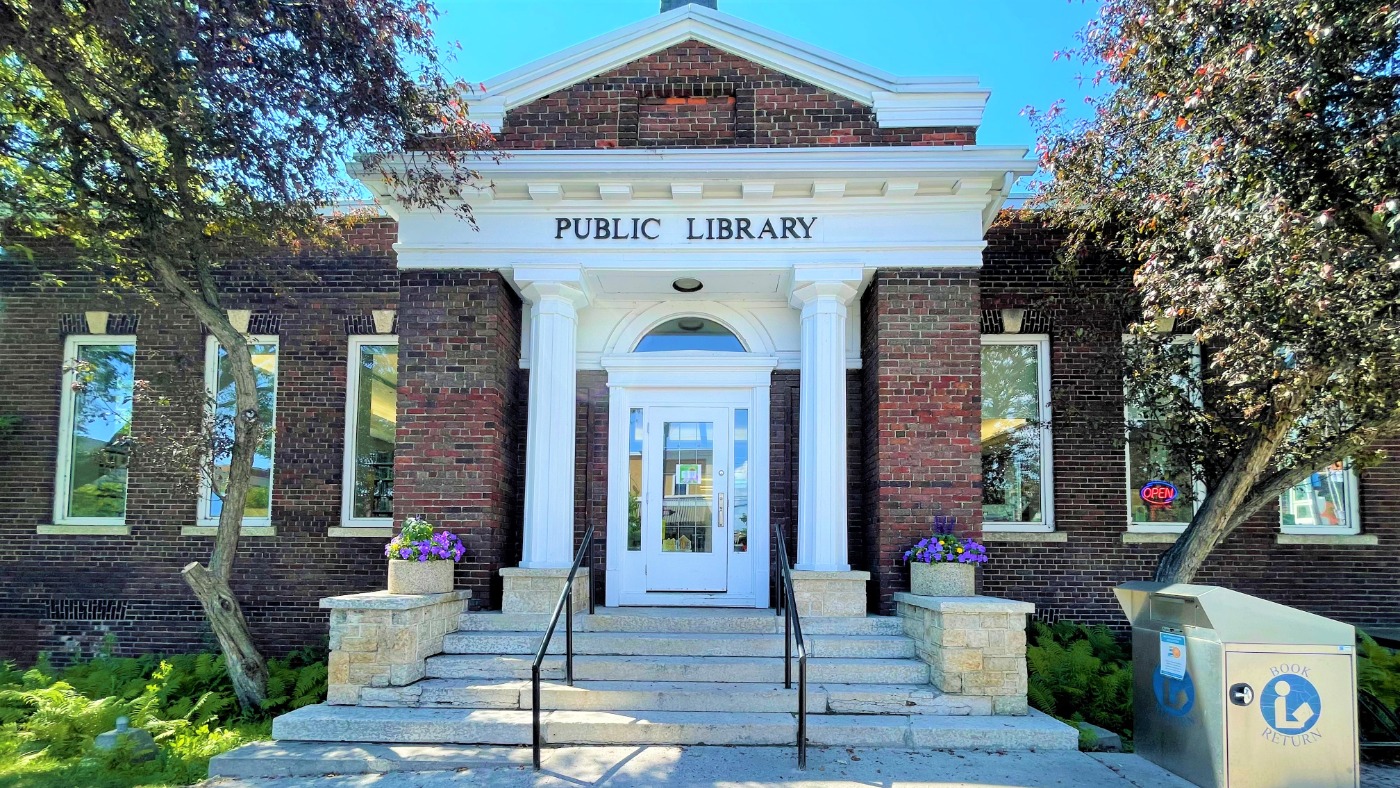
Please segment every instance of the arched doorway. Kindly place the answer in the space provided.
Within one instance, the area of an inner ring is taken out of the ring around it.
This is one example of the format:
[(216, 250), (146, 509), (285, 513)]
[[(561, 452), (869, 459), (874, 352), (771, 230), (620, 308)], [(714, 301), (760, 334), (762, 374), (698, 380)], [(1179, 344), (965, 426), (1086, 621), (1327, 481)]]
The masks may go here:
[(652, 319), (647, 330), (631, 333), (625, 352), (604, 356), (610, 402), (607, 603), (611, 605), (768, 606), (768, 396), (776, 356), (751, 350), (758, 340), (747, 341), (725, 321), (712, 314), (693, 313)]

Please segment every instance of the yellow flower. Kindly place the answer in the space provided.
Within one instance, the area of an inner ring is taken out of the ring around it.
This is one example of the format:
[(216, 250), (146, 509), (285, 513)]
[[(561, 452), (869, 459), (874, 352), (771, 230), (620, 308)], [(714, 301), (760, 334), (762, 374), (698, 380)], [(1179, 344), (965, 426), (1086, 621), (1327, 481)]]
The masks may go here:
[(956, 551), (958, 553), (962, 553), (964, 552), (964, 548), (960, 546), (959, 546)]

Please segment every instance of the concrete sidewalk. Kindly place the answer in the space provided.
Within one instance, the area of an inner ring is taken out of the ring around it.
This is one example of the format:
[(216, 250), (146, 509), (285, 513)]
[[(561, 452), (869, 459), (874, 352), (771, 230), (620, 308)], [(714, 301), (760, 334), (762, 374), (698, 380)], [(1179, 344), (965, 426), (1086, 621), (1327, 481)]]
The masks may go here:
[(744, 786), (984, 786), (1000, 788), (1189, 788), (1189, 784), (1138, 757), (1124, 754), (1090, 754), (1073, 751), (1033, 752), (956, 752), (921, 750), (848, 748), (810, 748), (807, 771), (797, 771), (794, 749), (773, 747), (704, 747), (644, 746), (640, 747), (566, 747), (546, 750), (543, 771), (530, 770), (528, 749), (514, 748), (510, 758), (483, 759), (481, 766), (448, 771), (257, 779), (220, 779), (204, 783), (205, 788), (443, 788), (465, 784), (508, 788), (544, 786), (721, 786), (737, 788)]

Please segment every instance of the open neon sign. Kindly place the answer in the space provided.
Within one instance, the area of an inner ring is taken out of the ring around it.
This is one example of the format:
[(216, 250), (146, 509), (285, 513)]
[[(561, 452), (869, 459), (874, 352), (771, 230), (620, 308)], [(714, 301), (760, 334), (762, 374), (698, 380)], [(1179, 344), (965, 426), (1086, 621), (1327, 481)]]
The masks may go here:
[(1158, 480), (1148, 482), (1140, 488), (1139, 495), (1142, 500), (1150, 506), (1166, 507), (1171, 505), (1176, 499), (1178, 495), (1178, 489), (1170, 482)]

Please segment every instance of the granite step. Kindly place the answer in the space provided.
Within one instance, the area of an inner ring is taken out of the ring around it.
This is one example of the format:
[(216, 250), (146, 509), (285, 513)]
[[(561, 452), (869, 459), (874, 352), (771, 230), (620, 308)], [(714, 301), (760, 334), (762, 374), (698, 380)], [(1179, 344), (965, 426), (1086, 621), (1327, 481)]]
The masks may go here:
[[(697, 633), (629, 633), (576, 632), (574, 638), (574, 655), (782, 657), (785, 652), (781, 634)], [(914, 658), (916, 654), (914, 641), (902, 635), (807, 635), (806, 640), (812, 657), (883, 658)], [(533, 655), (540, 644), (540, 634), (529, 632), (459, 632), (446, 635), (442, 651), (447, 654), (507, 655)], [(557, 632), (550, 645), (550, 653), (564, 653), (565, 638)]]
[[(323, 742), (395, 744), (455, 744), (524, 745), (530, 741), (532, 712), (520, 710), (481, 710), (377, 708), (315, 705), (292, 711), (273, 720), (273, 737), (279, 742)], [(808, 722), (809, 743), (817, 745), (1016, 750), (1033, 749), (1070, 750), (1077, 748), (1078, 730), (1037, 712), (1024, 717), (909, 715), (809, 715)], [(542, 736), (546, 744), (645, 745), (649, 744), (720, 745), (792, 745), (796, 735), (795, 714), (750, 712), (594, 711), (564, 710), (541, 712)]]
[[(784, 619), (770, 610), (627, 609), (600, 608), (593, 614), (575, 614), (575, 632), (655, 632), (735, 634), (778, 634), (783, 631)], [(805, 635), (895, 636), (904, 634), (902, 618), (890, 616), (866, 616), (862, 617), (803, 617), (801, 623)], [(503, 632), (542, 633), (549, 622), (548, 614), (478, 612), (461, 614), (458, 629), (468, 632)]]
[[(577, 681), (573, 687), (553, 681), (541, 683), (541, 708), (551, 710), (667, 711), (725, 711), (739, 709), (755, 712), (797, 712), (797, 691), (778, 684), (746, 683), (607, 681)], [(811, 683), (808, 688), (809, 714), (876, 714), (989, 715), (992, 710), (990, 698), (945, 694), (930, 685)], [(362, 697), (366, 706), (398, 706), (428, 708), (529, 709), (533, 701), (529, 680), (475, 682), (465, 679), (426, 679), (404, 687), (366, 688)]]
[[(574, 678), (585, 681), (654, 681), (732, 683), (777, 683), (783, 681), (783, 658), (777, 657), (590, 656), (574, 657)], [(928, 684), (930, 678), (928, 664), (916, 659), (814, 658), (808, 662), (808, 683)], [(530, 679), (533, 657), (526, 655), (466, 655), (444, 654), (428, 658), (426, 665), (427, 678), (466, 678)], [(564, 657), (548, 656), (542, 666), (542, 678), (556, 680), (564, 676)]]

